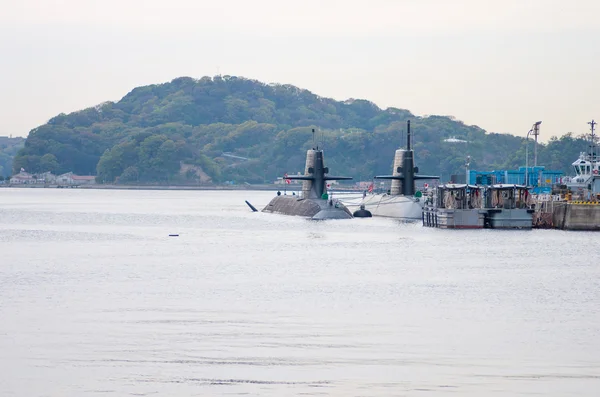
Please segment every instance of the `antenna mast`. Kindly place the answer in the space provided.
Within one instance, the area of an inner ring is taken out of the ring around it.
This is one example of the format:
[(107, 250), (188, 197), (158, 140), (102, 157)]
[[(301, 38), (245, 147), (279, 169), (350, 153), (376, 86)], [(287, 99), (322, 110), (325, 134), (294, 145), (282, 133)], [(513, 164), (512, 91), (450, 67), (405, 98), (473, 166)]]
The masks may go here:
[(468, 185), (469, 185), (470, 179), (470, 174), (469, 169), (471, 160), (471, 156), (467, 155), (465, 163), (465, 170), (466, 174), (465, 175), (465, 184)]
[(410, 127), (410, 120), (407, 120), (407, 151), (410, 151), (411, 149), (411, 144)]
[(404, 140), (404, 130), (402, 127), (401, 132), (401, 139), (400, 148), (402, 147), (402, 143)]
[(595, 159), (595, 137), (594, 135), (595, 125), (599, 123), (596, 123), (593, 119), (592, 121), (587, 123), (591, 126), (591, 160), (594, 161)]

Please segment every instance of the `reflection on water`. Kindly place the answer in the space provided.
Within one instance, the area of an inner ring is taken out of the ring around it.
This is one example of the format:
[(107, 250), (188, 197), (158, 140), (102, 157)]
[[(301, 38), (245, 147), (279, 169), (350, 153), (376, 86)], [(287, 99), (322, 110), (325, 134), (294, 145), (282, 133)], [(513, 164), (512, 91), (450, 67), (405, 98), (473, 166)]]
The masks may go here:
[(600, 385), (600, 316), (597, 302), (600, 298), (598, 257), (593, 248), (598, 234), (551, 231), (442, 231), (380, 218), (314, 222), (292, 217), (250, 212), (244, 199), (262, 208), (273, 195), (267, 192), (174, 192), (25, 189), (0, 189), (0, 396), (163, 395), (256, 395), (415, 396), (444, 394), (465, 395), (596, 395)]

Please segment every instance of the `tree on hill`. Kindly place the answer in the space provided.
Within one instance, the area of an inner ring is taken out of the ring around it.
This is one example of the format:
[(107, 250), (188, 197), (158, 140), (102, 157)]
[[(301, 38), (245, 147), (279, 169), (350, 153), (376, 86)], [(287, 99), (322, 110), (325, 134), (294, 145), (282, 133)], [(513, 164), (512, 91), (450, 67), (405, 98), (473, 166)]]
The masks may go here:
[[(376, 175), (390, 173), (395, 149), (404, 145), (402, 134), (408, 119), (412, 120), (416, 158), (421, 172), (446, 176), (462, 172), (466, 156), (470, 154), (472, 168), (484, 169), (513, 168), (524, 165), (524, 139), (506, 134), (489, 133), (476, 126), (469, 126), (449, 116), (416, 117), (407, 110), (394, 108), (381, 109), (370, 101), (359, 99), (336, 101), (291, 85), (267, 84), (236, 76), (219, 76), (195, 79), (188, 77), (177, 78), (168, 83), (137, 87), (117, 102), (110, 102), (69, 114), (59, 114), (46, 124), (31, 131), (23, 147), (13, 159), (13, 172), (23, 168), (32, 172), (53, 171), (59, 173), (71, 171), (84, 175), (97, 175), (98, 182), (143, 183), (190, 183), (197, 171), (183, 172), (182, 163), (199, 167), (214, 181), (259, 182), (272, 180), (286, 172), (295, 173), (304, 169), (305, 150), (317, 144), (326, 149), (326, 161), (333, 171), (364, 180)], [(585, 140), (568, 135), (539, 146), (539, 163), (566, 171), (574, 158), (570, 155), (585, 150)], [(449, 143), (449, 137), (459, 138), (466, 143)], [(312, 128), (316, 130), (317, 142), (313, 142)]]
[(25, 139), (18, 137), (19, 138), (0, 137), (0, 177), (9, 177), (12, 173), (12, 166), (14, 158), (19, 150), (24, 146)]

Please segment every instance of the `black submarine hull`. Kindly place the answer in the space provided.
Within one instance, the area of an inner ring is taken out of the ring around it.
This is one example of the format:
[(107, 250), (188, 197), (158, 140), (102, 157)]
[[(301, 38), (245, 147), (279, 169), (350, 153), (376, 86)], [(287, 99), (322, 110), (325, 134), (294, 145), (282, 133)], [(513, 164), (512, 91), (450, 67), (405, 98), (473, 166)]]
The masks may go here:
[(300, 216), (316, 220), (335, 219), (349, 219), (353, 217), (351, 212), (340, 202), (334, 202), (324, 199), (306, 199), (295, 196), (277, 196), (271, 200), (271, 202), (261, 211), (267, 213), (274, 213), (283, 215)]

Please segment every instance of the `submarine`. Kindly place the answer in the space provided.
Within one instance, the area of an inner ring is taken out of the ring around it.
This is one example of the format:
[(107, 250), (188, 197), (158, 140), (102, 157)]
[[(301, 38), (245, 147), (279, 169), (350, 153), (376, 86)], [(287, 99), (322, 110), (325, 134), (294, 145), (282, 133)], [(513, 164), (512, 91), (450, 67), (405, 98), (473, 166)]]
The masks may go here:
[(279, 195), (272, 199), (262, 212), (305, 217), (316, 220), (337, 219), (350, 219), (354, 217), (349, 210), (341, 201), (332, 199), (327, 193), (326, 182), (332, 180), (351, 180), (351, 177), (333, 176), (329, 175), (329, 168), (324, 166), (324, 161), (323, 150), (318, 147), (310, 149), (307, 152), (304, 175), (287, 176), (286, 179), (297, 180), (303, 180), (302, 192), (299, 196)]
[(368, 210), (373, 216), (388, 217), (406, 220), (418, 220), (422, 219), (422, 215), (423, 201), (421, 197), (421, 192), (416, 191), (415, 180), (432, 179), (439, 179), (439, 176), (423, 175), (418, 175), (419, 170), (414, 164), (414, 152), (411, 148), (411, 140), (410, 119), (407, 122), (407, 138), (406, 149), (398, 149), (395, 153), (392, 175), (375, 176), (375, 179), (392, 180), (391, 187), (388, 193), (365, 195), (359, 207)]

